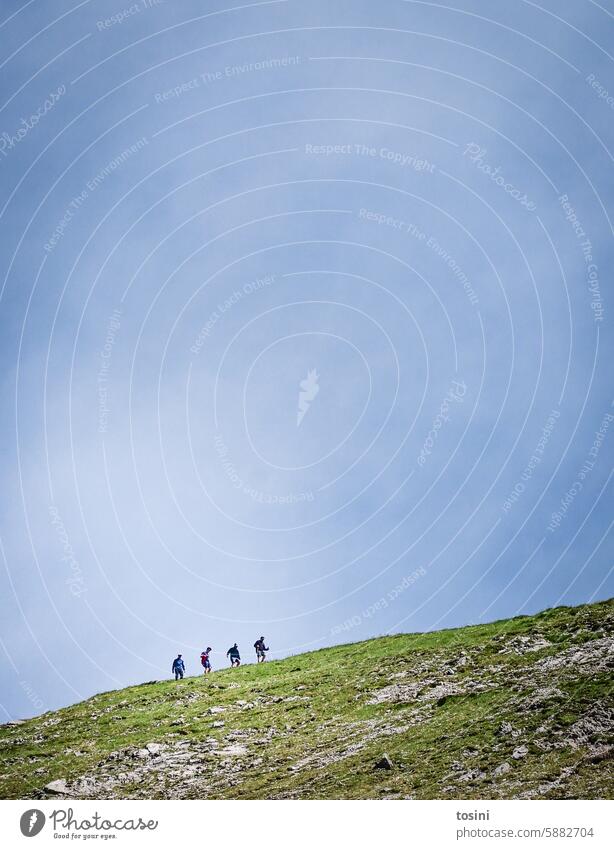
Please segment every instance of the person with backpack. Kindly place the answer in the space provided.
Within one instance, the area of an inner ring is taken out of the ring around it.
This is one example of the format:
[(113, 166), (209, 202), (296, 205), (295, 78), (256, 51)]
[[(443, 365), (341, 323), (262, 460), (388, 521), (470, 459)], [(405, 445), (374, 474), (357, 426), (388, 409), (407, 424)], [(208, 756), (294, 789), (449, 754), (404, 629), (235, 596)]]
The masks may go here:
[(207, 647), (207, 649), (201, 653), (201, 663), (203, 667), (205, 675), (211, 672), (211, 668), (212, 669), (209, 657), (211, 651), (212, 651), (211, 647)]
[(241, 662), (240, 655), (237, 643), (235, 642), (233, 646), (228, 650), (226, 656), (230, 658), (231, 667), (239, 667)]
[(177, 658), (173, 662), (172, 667), (172, 671), (175, 675), (175, 680), (183, 679), (185, 670), (185, 665), (181, 654), (178, 654)]
[(265, 646), (264, 639), (263, 635), (254, 643), (254, 647), (256, 651), (257, 663), (265, 662), (266, 658), (265, 653), (268, 652), (269, 648)]

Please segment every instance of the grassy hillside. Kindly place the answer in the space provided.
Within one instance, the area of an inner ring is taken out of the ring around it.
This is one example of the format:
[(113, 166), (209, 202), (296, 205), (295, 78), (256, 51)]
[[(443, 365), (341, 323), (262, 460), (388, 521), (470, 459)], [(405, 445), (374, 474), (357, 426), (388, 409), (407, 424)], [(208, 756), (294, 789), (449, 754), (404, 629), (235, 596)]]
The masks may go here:
[(23, 722), (0, 726), (0, 796), (8, 798), (611, 798), (614, 791), (614, 600), (576, 608), (556, 608), (534, 616), (440, 632), (384, 637), (234, 670), (216, 671), (208, 677), (150, 683), (102, 694), (79, 704)]

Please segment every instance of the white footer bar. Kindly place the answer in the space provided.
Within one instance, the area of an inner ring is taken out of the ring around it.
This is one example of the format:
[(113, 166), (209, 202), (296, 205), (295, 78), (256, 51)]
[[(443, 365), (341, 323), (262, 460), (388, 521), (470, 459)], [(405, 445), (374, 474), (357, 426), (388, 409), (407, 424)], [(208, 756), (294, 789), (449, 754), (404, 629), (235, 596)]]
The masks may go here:
[(513, 846), (606, 849), (614, 847), (614, 803), (604, 801), (283, 801), (32, 801), (0, 801), (0, 843), (3, 847), (63, 845), (177, 847), (218, 847), (225, 849), (273, 849), (316, 844), (315, 849), (339, 846), (361, 849), (392, 845), (396, 847), (485, 847)]

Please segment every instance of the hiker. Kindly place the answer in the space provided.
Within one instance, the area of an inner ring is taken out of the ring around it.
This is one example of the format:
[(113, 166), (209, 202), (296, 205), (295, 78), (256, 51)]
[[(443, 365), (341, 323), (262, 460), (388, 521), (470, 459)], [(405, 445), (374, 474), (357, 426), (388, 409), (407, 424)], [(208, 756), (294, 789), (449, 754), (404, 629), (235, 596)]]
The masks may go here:
[(185, 670), (185, 665), (181, 654), (178, 654), (177, 658), (173, 662), (172, 667), (172, 671), (175, 675), (175, 680), (179, 679), (183, 679)]
[(231, 667), (240, 667), (240, 655), (237, 643), (235, 642), (233, 646), (228, 650), (226, 656), (230, 658)]
[(204, 673), (205, 675), (211, 672), (211, 668), (212, 669), (209, 657), (211, 651), (212, 651), (211, 647), (207, 647), (207, 649), (201, 653), (201, 663), (204, 669)]
[(257, 663), (264, 662), (266, 659), (265, 653), (269, 650), (265, 645), (263, 635), (254, 643), (254, 647), (256, 651)]

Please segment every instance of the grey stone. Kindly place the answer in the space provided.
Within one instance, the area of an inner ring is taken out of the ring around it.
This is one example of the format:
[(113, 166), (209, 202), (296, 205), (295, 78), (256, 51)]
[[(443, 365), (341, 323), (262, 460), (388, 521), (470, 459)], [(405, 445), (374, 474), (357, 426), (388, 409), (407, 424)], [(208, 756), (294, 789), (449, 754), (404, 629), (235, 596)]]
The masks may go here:
[(44, 789), (49, 793), (62, 796), (71, 796), (73, 795), (70, 790), (66, 781), (62, 779), (58, 779), (52, 781), (46, 785), (45, 785)]
[(511, 765), (507, 762), (503, 762), (494, 770), (493, 775), (498, 777), (505, 774), (511, 770)]
[(382, 769), (389, 770), (393, 769), (393, 765), (392, 761), (387, 753), (384, 753), (382, 757), (375, 763), (374, 768), (377, 769)]

